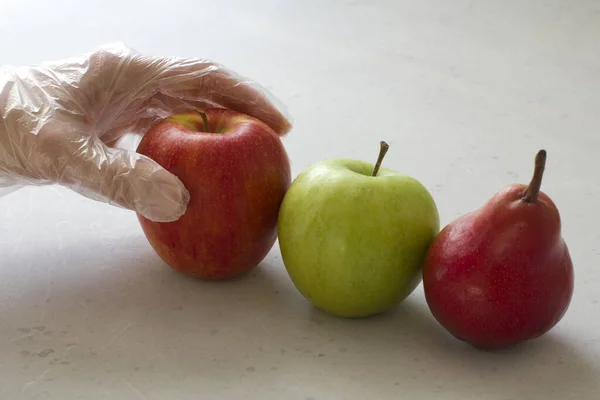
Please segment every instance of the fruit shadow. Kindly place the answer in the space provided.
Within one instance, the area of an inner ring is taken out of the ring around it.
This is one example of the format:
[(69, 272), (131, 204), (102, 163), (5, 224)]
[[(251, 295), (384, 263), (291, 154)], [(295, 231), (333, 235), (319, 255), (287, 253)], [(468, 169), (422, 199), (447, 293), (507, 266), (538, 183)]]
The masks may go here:
[[(118, 251), (102, 257), (90, 257), (87, 245), (64, 247), (61, 252), (68, 255), (68, 264), (54, 265), (52, 283), (45, 279), (31, 280), (9, 314), (3, 315), (2, 325), (15, 328), (12, 352), (35, 352), (23, 346), (39, 346), (38, 350), (53, 349), (56, 360), (37, 358), (35, 364), (27, 364), (31, 375), (22, 375), (27, 381), (42, 373), (53, 381), (40, 384), (39, 389), (53, 395), (52, 385), (78, 384), (101, 374), (105, 384), (133, 386), (142, 394), (150, 380), (160, 380), (162, 393), (174, 393), (184, 385), (191, 389), (224, 389), (234, 381), (283, 393), (286, 399), (337, 398), (351, 386), (358, 396), (372, 395), (374, 399), (413, 393), (413, 398), (435, 398), (442, 395), (464, 399), (484, 398), (489, 399), (596, 398), (600, 373), (594, 363), (554, 333), (509, 350), (491, 353), (476, 350), (446, 334), (433, 319), (423, 301), (420, 286), (408, 299), (388, 313), (366, 319), (345, 319), (333, 317), (314, 308), (295, 290), (281, 263), (276, 247), (256, 269), (237, 279), (219, 282), (207, 282), (185, 276), (168, 268), (145, 243), (143, 236), (122, 241)], [(42, 318), (45, 329), (44, 335), (20, 335), (19, 330), (35, 332)], [(39, 249), (33, 258), (39, 260), (52, 249)]]
[(541, 399), (556, 398), (591, 399), (596, 397), (599, 390), (600, 363), (571, 344), (557, 333), (559, 327), (542, 337), (505, 349), (490, 351), (479, 350), (453, 337), (439, 325), (429, 311), (423, 297), (421, 285), (411, 296), (391, 311), (370, 318), (344, 320), (329, 316), (314, 308), (311, 316), (332, 331), (344, 336), (347, 352), (354, 351), (374, 360), (388, 360), (385, 369), (396, 371), (395, 385), (427, 398), (432, 397), (469, 399), (473, 398), (498, 399)]

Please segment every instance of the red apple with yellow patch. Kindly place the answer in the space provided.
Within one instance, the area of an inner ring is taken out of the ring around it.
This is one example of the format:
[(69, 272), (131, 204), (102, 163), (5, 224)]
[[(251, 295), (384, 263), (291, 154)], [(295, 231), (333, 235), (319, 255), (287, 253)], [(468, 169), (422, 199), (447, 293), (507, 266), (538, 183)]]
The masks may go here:
[(170, 267), (185, 274), (208, 280), (218, 280), (239, 277), (258, 265), (271, 249), (277, 239), (277, 222), (280, 205), (291, 182), (291, 171), (289, 159), (279, 135), (262, 121), (242, 113), (222, 108), (210, 108), (174, 115), (160, 121), (149, 129), (138, 146), (137, 152), (149, 157), (180, 179), (190, 193), (190, 199), (185, 213), (175, 222), (153, 222), (138, 214), (142, 229), (153, 249)]

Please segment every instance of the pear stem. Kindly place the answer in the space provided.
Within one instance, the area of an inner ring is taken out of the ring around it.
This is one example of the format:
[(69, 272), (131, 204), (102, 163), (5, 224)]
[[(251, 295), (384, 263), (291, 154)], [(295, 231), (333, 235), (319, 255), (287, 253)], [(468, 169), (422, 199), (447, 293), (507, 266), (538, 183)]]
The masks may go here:
[(197, 109), (196, 111), (199, 113), (202, 118), (204, 126), (205, 131), (208, 132), (209, 132), (209, 127), (208, 120), (206, 114), (202, 111)]
[(546, 158), (546, 151), (542, 149), (537, 154), (535, 158), (535, 167), (533, 176), (528, 186), (524, 192), (523, 196), (523, 200), (527, 202), (533, 202), (537, 201), (538, 195), (540, 190), (543, 174), (545, 168)]
[(385, 141), (381, 141), (380, 144), (380, 151), (376, 163), (372, 172), (372, 176), (377, 176), (377, 174), (380, 168), (382, 162), (389, 148), (389, 146)]

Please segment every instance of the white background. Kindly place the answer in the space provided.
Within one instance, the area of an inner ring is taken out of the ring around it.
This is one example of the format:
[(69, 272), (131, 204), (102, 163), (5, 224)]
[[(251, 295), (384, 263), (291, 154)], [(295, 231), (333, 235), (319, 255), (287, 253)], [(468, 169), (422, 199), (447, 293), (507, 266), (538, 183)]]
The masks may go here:
[(393, 312), (371, 319), (352, 321), (333, 318), (313, 309), (292, 285), (281, 263), (277, 244), (259, 269), (243, 279), (226, 283), (201, 283), (170, 271), (150, 249), (133, 213), (88, 200), (60, 188), (26, 188), (0, 199), (0, 399), (146, 399), (252, 399), (269, 400), (401, 399), (488, 400), (597, 399), (600, 392), (600, 235), (598, 231), (600, 128), (600, 3), (592, 0), (470, 1), (241, 1), (32, 1), (0, 1), (0, 64), (29, 64), (83, 53), (107, 42), (120, 41), (146, 54), (208, 57), (262, 83), (287, 107), (296, 127), (284, 141), (293, 163), (294, 176), (314, 161), (340, 156), (374, 160), (381, 139), (392, 145), (384, 165), (417, 177), (434, 194), (443, 224), (479, 206), (505, 184), (529, 181), (535, 152), (544, 147), (549, 153), (543, 188), (558, 204), (576, 272), (576, 287), (570, 309), (559, 325), (543, 338), (500, 353), (481, 353), (453, 339), (436, 323), (426, 307), (421, 286)]

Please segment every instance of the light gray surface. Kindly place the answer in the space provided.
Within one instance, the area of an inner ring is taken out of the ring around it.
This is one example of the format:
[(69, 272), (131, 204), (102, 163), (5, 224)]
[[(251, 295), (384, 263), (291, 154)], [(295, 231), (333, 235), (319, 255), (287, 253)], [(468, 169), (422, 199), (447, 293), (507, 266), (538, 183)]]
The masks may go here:
[(201, 283), (176, 274), (163, 265), (149, 247), (132, 213), (95, 203), (58, 188), (26, 188), (0, 200), (0, 398), (5, 399), (148, 399), (284, 399), (289, 400), (392, 399), (496, 400), (597, 399), (600, 392), (600, 235), (597, 228), (600, 187), (597, 158), (600, 153), (600, 3), (593, 1), (385, 1), (373, 2), (347, 1), (117, 1), (87, 2), (58, 0), (51, 2), (4, 0), (0, 9), (0, 64), (23, 64), (69, 56), (117, 39), (145, 53), (209, 57), (263, 83), (287, 105), (297, 124), (285, 143), (293, 161), (294, 177), (311, 162), (337, 156), (374, 160), (381, 138), (392, 145), (384, 164), (419, 178), (434, 193), (443, 223), (478, 206), (507, 183), (529, 180), (535, 152), (542, 147), (549, 151), (543, 188), (558, 204), (576, 270), (575, 294), (567, 315), (549, 335), (510, 351), (493, 354), (478, 352), (454, 340), (437, 325), (425, 306), (421, 285), (397, 310), (373, 319), (352, 321), (333, 318), (313, 309), (292, 286), (275, 247), (261, 267), (245, 279), (221, 284)]

